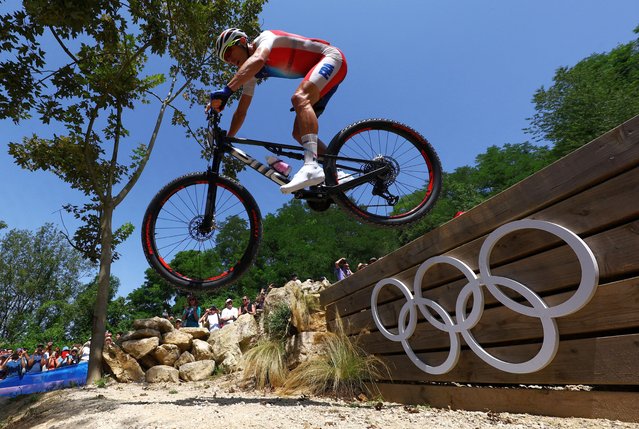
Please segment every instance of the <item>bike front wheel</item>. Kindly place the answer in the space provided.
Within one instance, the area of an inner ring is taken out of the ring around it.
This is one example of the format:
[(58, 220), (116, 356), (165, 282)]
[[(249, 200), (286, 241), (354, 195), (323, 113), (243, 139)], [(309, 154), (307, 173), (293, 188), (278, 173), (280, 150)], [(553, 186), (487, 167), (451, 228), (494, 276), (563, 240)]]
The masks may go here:
[[(251, 266), (256, 256), (262, 233), (261, 215), (255, 200), (246, 189), (234, 181), (223, 177), (210, 177), (205, 173), (193, 173), (177, 179), (165, 186), (152, 200), (145, 214), (142, 229), (142, 243), (145, 255), (150, 265), (166, 280), (177, 288), (193, 291), (203, 291), (215, 289), (235, 281)], [(211, 225), (206, 226), (204, 220), (210, 185), (215, 187), (215, 208)]]
[(414, 222), (424, 217), (434, 205), (441, 191), (442, 169), (438, 155), (428, 141), (415, 130), (398, 122), (382, 119), (368, 119), (353, 124), (345, 128), (336, 135), (328, 146), (324, 167), (327, 186), (335, 185), (347, 182), (383, 168), (383, 173), (376, 175), (353, 187), (333, 195), (335, 202), (358, 220), (373, 224), (385, 226), (400, 226)]

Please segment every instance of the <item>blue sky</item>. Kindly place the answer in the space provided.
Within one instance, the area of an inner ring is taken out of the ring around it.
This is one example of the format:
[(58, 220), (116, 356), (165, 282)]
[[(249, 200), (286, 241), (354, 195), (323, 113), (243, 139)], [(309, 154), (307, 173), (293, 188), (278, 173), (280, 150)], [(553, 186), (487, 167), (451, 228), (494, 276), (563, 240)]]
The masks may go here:
[[(473, 165), (475, 157), (492, 145), (523, 142), (530, 138), (523, 131), (534, 111), (532, 96), (538, 87), (551, 85), (555, 70), (561, 66), (571, 66), (589, 55), (608, 51), (617, 45), (634, 39), (633, 29), (639, 24), (639, 4), (634, 0), (497, 0), (487, 1), (465, 0), (434, 1), (426, 0), (328, 0), (312, 3), (296, 0), (270, 0), (261, 15), (262, 29), (278, 29), (327, 40), (344, 51), (348, 62), (348, 75), (320, 120), (320, 136), (327, 142), (343, 127), (359, 119), (378, 117), (399, 120), (419, 130), (435, 147), (447, 172), (464, 165)], [(199, 147), (165, 119), (152, 157), (137, 185), (115, 212), (114, 226), (130, 220), (137, 229), (119, 249), (123, 257), (112, 265), (112, 273), (121, 279), (119, 294), (125, 296), (143, 283), (147, 265), (139, 241), (140, 224), (147, 204), (162, 186), (180, 175), (206, 169), (206, 163), (199, 158)], [(64, 203), (83, 204), (83, 196), (48, 172), (30, 173), (16, 166), (6, 150), (6, 144), (33, 133), (49, 138), (55, 130), (31, 121), (15, 126), (11, 121), (1, 121), (0, 126), (2, 141), (0, 155), (0, 218), (12, 228), (34, 229), (49, 221), (62, 228), (59, 211)], [(240, 136), (289, 143), (293, 114), (289, 112), (290, 98), (299, 80), (271, 79), (258, 88)], [(273, 212), (288, 201), (271, 182), (250, 171), (241, 175), (242, 183), (254, 194), (263, 214)], [(138, 109), (128, 117), (131, 145), (148, 141), (159, 108), (153, 104)], [(72, 231), (77, 224), (69, 215), (63, 213), (65, 225)], [(199, 123), (200, 108), (189, 113), (192, 122)], [(266, 155), (249, 147), (248, 152), (262, 160)], [(223, 124), (229, 124), (230, 112), (223, 119)]]

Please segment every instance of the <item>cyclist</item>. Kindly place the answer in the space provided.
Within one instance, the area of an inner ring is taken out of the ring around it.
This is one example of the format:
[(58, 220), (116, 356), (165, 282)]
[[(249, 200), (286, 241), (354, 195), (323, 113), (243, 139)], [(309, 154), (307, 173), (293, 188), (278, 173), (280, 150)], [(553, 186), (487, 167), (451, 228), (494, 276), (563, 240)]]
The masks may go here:
[(317, 161), (318, 149), (322, 154), (326, 147), (318, 138), (318, 117), (323, 111), (347, 73), (347, 64), (342, 52), (325, 41), (276, 30), (264, 31), (250, 43), (244, 32), (236, 28), (229, 28), (221, 33), (216, 42), (216, 54), (225, 62), (239, 67), (234, 76), (223, 89), (213, 92), (207, 110), (211, 108), (221, 112), (231, 94), (242, 88), (242, 94), (230, 125), (228, 135), (233, 136), (238, 132), (242, 125), (253, 96), (257, 79), (271, 77), (294, 78), (304, 78), (291, 99), (296, 114), (292, 136), (304, 147), (304, 165), (293, 177), (290, 182), (280, 188), (283, 193), (291, 193), (308, 186), (318, 185), (324, 181), (324, 173)]

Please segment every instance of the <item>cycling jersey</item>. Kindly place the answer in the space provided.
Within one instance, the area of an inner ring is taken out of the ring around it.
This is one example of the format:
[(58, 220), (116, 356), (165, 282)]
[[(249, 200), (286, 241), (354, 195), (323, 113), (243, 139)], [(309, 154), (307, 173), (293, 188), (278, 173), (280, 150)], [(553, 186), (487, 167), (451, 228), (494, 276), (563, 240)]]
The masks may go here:
[(347, 64), (343, 53), (338, 49), (327, 42), (277, 30), (269, 30), (260, 34), (252, 43), (255, 48), (264, 47), (269, 49), (270, 53), (264, 67), (249, 81), (243, 85), (243, 94), (253, 96), (257, 79), (272, 77), (291, 78), (302, 78), (315, 84), (320, 89), (320, 100), (323, 108), (330, 97), (335, 92), (337, 85), (345, 78), (347, 71)]

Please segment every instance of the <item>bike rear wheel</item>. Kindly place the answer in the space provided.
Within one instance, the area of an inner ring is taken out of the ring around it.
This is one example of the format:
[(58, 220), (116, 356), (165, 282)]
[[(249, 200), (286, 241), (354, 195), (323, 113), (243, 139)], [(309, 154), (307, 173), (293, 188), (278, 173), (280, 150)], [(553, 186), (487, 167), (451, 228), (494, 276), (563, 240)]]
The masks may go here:
[[(345, 191), (333, 195), (335, 202), (358, 220), (377, 225), (388, 226), (400, 226), (414, 222), (424, 217), (434, 205), (440, 193), (442, 172), (440, 160), (434, 149), (426, 139), (413, 129), (398, 122), (382, 119), (368, 119), (350, 125), (338, 133), (332, 140), (327, 149), (328, 156), (324, 163), (326, 183), (329, 186), (351, 180), (382, 167), (386, 167), (385, 173)], [(338, 180), (338, 174), (343, 177)]]
[[(237, 280), (252, 264), (256, 256), (262, 234), (261, 214), (255, 200), (245, 188), (230, 179), (218, 176), (210, 178), (206, 173), (194, 173), (179, 178), (165, 186), (152, 200), (146, 211), (142, 227), (142, 243), (145, 255), (151, 266), (166, 280), (178, 288), (193, 291), (206, 291), (226, 285)], [(212, 226), (206, 230), (202, 227), (209, 185), (216, 186), (215, 209)]]

